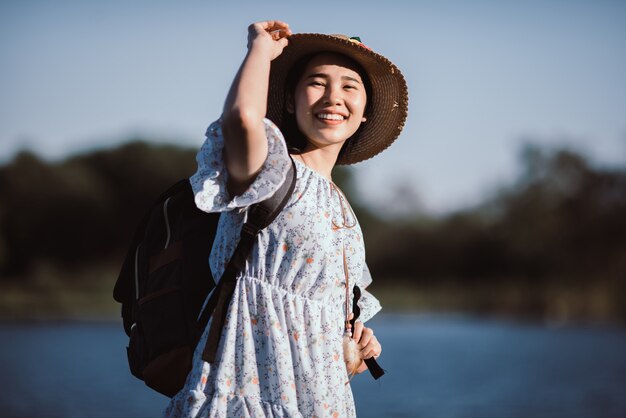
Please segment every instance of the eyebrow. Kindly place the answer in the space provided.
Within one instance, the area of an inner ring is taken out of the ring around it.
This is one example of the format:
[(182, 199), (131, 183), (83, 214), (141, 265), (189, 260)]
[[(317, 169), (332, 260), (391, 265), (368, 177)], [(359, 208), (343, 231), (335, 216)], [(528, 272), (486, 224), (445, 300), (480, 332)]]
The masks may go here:
[[(328, 75), (324, 73), (314, 73), (309, 75), (305, 78), (314, 78), (318, 77), (323, 78), (328, 78)], [(353, 77), (347, 76), (341, 76), (342, 81), (343, 80), (352, 81), (360, 84), (364, 84), (361, 81)]]

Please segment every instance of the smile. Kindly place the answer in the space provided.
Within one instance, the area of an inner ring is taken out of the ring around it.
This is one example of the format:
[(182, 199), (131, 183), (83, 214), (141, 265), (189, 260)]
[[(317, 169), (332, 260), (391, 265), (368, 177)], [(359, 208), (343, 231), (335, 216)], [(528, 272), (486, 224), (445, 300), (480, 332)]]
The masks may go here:
[(319, 119), (339, 121), (344, 120), (347, 118), (344, 116), (339, 114), (329, 113), (320, 113), (315, 116)]

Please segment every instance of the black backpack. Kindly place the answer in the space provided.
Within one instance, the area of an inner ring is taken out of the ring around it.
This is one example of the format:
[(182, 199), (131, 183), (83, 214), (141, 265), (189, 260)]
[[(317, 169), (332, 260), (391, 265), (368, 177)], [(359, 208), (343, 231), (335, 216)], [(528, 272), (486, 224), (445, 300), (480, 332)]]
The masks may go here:
[[(286, 181), (272, 197), (248, 208), (247, 220), (242, 229), (240, 241), (216, 289), (209, 267), (209, 258), (220, 214), (203, 212), (196, 207), (189, 179), (180, 180), (160, 196), (141, 221), (137, 228), (114, 288), (114, 299), (122, 304), (122, 314), (124, 329), (129, 338), (127, 350), (129, 366), (132, 374), (160, 393), (172, 397), (183, 387), (192, 365), (193, 352), (210, 317), (214, 317), (208, 342), (203, 357), (208, 361), (214, 361), (216, 349), (230, 299), (235, 286), (237, 273), (241, 270), (259, 232), (270, 224), (286, 204), (295, 187), (296, 171), (292, 163)], [(210, 296), (203, 310), (203, 305), (210, 292)]]

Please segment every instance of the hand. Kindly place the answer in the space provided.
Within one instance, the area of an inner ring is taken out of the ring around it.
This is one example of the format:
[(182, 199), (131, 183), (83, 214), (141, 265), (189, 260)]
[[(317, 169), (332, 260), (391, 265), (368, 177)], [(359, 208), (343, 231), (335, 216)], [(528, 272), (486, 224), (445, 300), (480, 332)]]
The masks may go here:
[(272, 60), (279, 56), (288, 43), (288, 37), (293, 33), (286, 22), (269, 20), (269, 21), (264, 21), (251, 24), (248, 29), (248, 49), (251, 50), (254, 48), (266, 48), (270, 55), (270, 59)]
[[(357, 341), (360, 349), (361, 358), (365, 359), (373, 357), (378, 358), (382, 352), (382, 347), (380, 343), (377, 339), (372, 329), (365, 327), (363, 323), (357, 320), (354, 327), (352, 338)], [(362, 363), (356, 373), (361, 373), (367, 369), (366, 363)]]

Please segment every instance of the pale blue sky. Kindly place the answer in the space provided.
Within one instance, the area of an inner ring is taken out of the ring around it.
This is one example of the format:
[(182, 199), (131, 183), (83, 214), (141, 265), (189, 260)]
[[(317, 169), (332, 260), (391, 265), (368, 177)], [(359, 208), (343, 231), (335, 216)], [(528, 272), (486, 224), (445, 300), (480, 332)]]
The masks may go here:
[(219, 116), (225, 93), (245, 52), (247, 24), (262, 19), (275, 18), (287, 21), (294, 31), (359, 34), (364, 42), (396, 63), (408, 79), (410, 98), (409, 117), (404, 131), (396, 144), (375, 159), (355, 166), (354, 170), (366, 199), (388, 209), (394, 196), (413, 190), (416, 198), (406, 200), (401, 206), (421, 205), (425, 210), (442, 213), (477, 202), (485, 194), (515, 177), (517, 152), (524, 138), (548, 145), (568, 145), (584, 151), (600, 164), (623, 164), (626, 160), (626, 1), (617, 1), (394, 1), (312, 2), (278, 1), (266, 2), (154, 1), (94, 1), (60, 0), (55, 2), (26, 0), (0, 3), (0, 162), (5, 162), (25, 146), (44, 156), (55, 159), (79, 151), (116, 144), (132, 135), (145, 135), (159, 139), (177, 139), (181, 144), (200, 147), (206, 125)]

